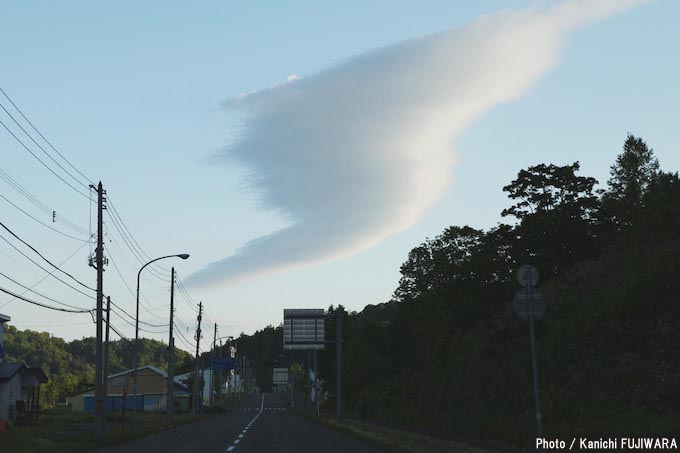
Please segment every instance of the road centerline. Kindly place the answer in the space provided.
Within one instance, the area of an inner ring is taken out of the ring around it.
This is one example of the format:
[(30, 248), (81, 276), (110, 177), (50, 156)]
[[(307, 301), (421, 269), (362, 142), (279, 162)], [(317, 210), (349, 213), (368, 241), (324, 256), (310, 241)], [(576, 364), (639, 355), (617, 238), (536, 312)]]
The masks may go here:
[(265, 394), (262, 394), (261, 404), (258, 412), (250, 422), (246, 425), (242, 431), (242, 433), (238, 435), (238, 438), (233, 441), (231, 446), (228, 447), (227, 450), (229, 452), (233, 451), (243, 438), (248, 429), (254, 422), (262, 413), (264, 409)]

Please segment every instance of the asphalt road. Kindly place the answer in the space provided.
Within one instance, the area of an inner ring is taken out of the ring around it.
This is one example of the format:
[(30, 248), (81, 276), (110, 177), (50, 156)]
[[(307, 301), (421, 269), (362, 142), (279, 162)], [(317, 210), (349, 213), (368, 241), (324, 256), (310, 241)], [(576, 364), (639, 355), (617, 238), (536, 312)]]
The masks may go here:
[(288, 452), (303, 453), (374, 453), (382, 450), (324, 426), (307, 420), (300, 416), (292, 415), (287, 411), (285, 401), (280, 395), (273, 394), (259, 395), (250, 395), (243, 400), (240, 409), (226, 415), (212, 417), (207, 420), (184, 425), (128, 443), (95, 451), (99, 453), (164, 452), (198, 452), (202, 453), (219, 452), (248, 453)]

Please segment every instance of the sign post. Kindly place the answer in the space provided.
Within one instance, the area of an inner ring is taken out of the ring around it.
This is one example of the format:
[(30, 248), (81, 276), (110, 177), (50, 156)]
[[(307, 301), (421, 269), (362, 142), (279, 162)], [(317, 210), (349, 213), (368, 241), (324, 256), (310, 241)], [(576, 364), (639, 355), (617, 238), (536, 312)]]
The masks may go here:
[(525, 288), (518, 292), (513, 303), (519, 317), (523, 319), (527, 316), (530, 328), (531, 354), (532, 358), (533, 382), (536, 418), (537, 422), (537, 437), (542, 437), (542, 420), (539, 383), (537, 364), (537, 355), (535, 333), (535, 320), (542, 318), (545, 311), (545, 305), (539, 291), (534, 288), (539, 280), (539, 274), (536, 268), (530, 265), (522, 265), (518, 271), (517, 276), (518, 282)]
[[(313, 351), (316, 359), (316, 350), (325, 350), (325, 316), (324, 309), (284, 309), (283, 338), (283, 350), (302, 350)], [(315, 392), (314, 394), (318, 404), (318, 378), (315, 364), (314, 377)], [(311, 400), (312, 387), (307, 384), (307, 389), (308, 413)], [(308, 370), (306, 374), (309, 380), (311, 366), (311, 360), (308, 352)]]

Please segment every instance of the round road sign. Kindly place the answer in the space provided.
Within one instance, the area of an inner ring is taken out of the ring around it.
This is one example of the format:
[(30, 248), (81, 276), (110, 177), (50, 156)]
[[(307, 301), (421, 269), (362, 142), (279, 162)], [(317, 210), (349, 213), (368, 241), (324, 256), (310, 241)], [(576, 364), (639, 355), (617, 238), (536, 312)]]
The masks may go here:
[(531, 293), (531, 306), (532, 310), (529, 309), (528, 293), (526, 287), (517, 292), (513, 301), (513, 307), (518, 317), (524, 320), (529, 320), (530, 311), (533, 311), (533, 320), (538, 320), (543, 318), (547, 309), (545, 302), (539, 289), (532, 289)]
[(517, 272), (517, 280), (521, 286), (526, 287), (528, 282), (529, 287), (533, 287), (537, 285), (539, 281), (539, 272), (534, 266), (530, 265), (522, 265)]

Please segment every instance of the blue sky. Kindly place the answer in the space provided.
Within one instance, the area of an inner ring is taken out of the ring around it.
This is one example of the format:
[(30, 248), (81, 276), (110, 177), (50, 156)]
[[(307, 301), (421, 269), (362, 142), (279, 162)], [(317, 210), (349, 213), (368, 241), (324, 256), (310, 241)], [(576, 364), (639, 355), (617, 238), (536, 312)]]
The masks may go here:
[[(282, 83), (293, 73), (314, 81), (317, 73), (344, 66), (347, 59), (414, 38), (459, 27), (504, 9), (520, 10), (535, 2), (311, 2), (238, 4), (206, 1), (199, 6), (164, 2), (119, 2), (107, 5), (84, 2), (17, 2), (3, 6), (0, 34), (4, 47), (0, 67), (0, 85), (67, 158), (93, 179), (102, 180), (120, 215), (149, 256), (187, 252), (193, 257), (176, 265), (183, 278), (231, 255), (249, 241), (276, 231), (292, 223), (284, 212), (262, 209), (263, 189), (252, 183), (247, 163), (213, 158), (228, 146), (244, 138), (243, 113), (225, 110), (223, 102)], [(192, 298), (204, 302), (209, 321), (218, 323), (221, 335), (238, 334), (280, 322), (283, 308), (320, 307), (341, 303), (354, 310), (388, 300), (399, 280), (399, 267), (412, 247), (455, 223), (487, 228), (501, 220), (499, 213), (508, 204), (501, 190), (521, 168), (540, 162), (567, 163), (580, 160), (583, 173), (604, 181), (628, 131), (641, 136), (654, 148), (664, 170), (680, 169), (680, 137), (677, 132), (680, 91), (677, 82), (680, 33), (676, 26), (680, 8), (676, 1), (656, 0), (566, 33), (555, 54), (557, 62), (520, 94), (483, 112), (460, 132), (450, 146), (457, 159), (445, 192), (414, 222), (355, 254), (230, 285), (189, 288)], [(0, 129), (1, 168), (46, 203), (83, 226), (90, 222), (89, 202), (68, 189), (42, 167), (6, 133)], [(16, 326), (49, 331), (70, 340), (95, 333), (87, 315), (64, 314), (32, 307), (0, 298), (0, 312), (11, 315)], [(80, 246), (36, 224), (0, 200), (2, 220), (56, 261), (61, 261)], [(0, 269), (30, 285), (43, 276), (0, 240)], [(108, 225), (115, 243), (106, 247), (133, 290), (136, 263), (130, 252), (120, 253), (115, 247), (126, 248), (112, 225)], [(158, 316), (167, 316), (168, 286), (150, 276), (142, 282), (143, 292)], [(105, 289), (127, 312), (134, 313), (133, 299), (110, 264), (106, 273)], [(63, 267), (94, 286), (94, 271), (86, 266), (87, 246)], [(87, 307), (88, 302), (46, 281), (36, 288), (64, 301)], [(177, 317), (192, 330), (196, 316), (186, 301), (178, 301)], [(33, 207), (2, 183), (0, 192), (27, 210)], [(120, 319), (116, 323), (127, 337), (135, 331)], [(162, 323), (161, 319), (142, 313), (148, 323)]]

